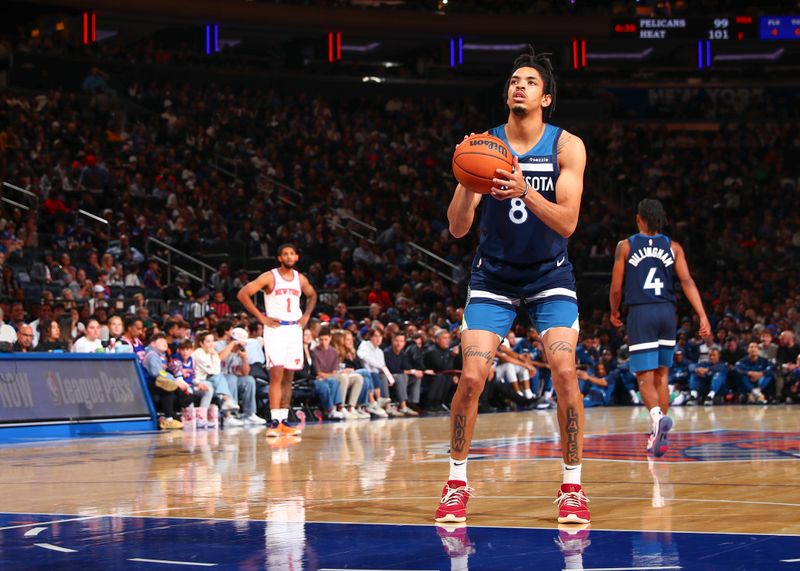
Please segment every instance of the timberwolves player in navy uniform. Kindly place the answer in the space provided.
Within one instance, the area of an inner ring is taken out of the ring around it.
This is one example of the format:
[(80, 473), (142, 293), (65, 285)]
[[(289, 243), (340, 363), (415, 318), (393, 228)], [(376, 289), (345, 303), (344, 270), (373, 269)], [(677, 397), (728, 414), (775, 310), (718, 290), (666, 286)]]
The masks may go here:
[(629, 306), (627, 323), (630, 357), (630, 370), (636, 375), (643, 401), (650, 411), (652, 430), (647, 443), (647, 450), (659, 458), (667, 451), (667, 435), (672, 426), (672, 419), (666, 415), (669, 404), (668, 372), (673, 360), (676, 326), (675, 301), (673, 282), (676, 273), (686, 297), (700, 318), (699, 334), (704, 338), (710, 338), (711, 329), (697, 288), (691, 276), (682, 246), (660, 232), (666, 224), (666, 216), (660, 201), (645, 198), (639, 203), (636, 218), (639, 233), (619, 242), (616, 249), (610, 292), (611, 323), (616, 327), (622, 326), (619, 311), (624, 282), (625, 303)]
[(470, 288), (462, 326), (462, 373), (451, 407), (451, 443), (450, 474), (434, 519), (441, 522), (466, 520), (466, 503), (473, 489), (468, 486), (466, 466), (479, 400), (498, 345), (510, 329), (518, 309), (525, 310), (542, 338), (557, 395), (564, 464), (564, 482), (557, 494), (559, 523), (588, 523), (590, 518), (581, 484), (581, 465), (584, 423), (583, 403), (576, 376), (575, 351), (578, 335), (578, 311), (575, 282), (567, 251), (567, 240), (577, 226), (586, 158), (584, 143), (577, 137), (545, 121), (555, 105), (556, 89), (552, 66), (548, 58), (531, 52), (515, 59), (503, 98), (510, 112), (506, 123), (488, 131), (504, 141), (513, 152), (513, 173), (498, 169), (491, 194), (484, 196), (458, 184), (448, 209), (449, 230), (457, 239), (467, 234), (481, 204), (480, 242), (471, 270)]

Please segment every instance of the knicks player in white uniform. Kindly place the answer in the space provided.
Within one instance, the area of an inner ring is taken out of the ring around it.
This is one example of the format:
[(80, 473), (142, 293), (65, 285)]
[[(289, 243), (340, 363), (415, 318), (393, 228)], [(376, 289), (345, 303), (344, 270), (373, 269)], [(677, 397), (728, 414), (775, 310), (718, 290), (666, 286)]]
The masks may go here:
[[(266, 433), (268, 437), (299, 434), (298, 430), (287, 425), (294, 372), (303, 368), (303, 329), (308, 322), (317, 300), (317, 293), (306, 277), (294, 269), (299, 257), (296, 249), (291, 243), (279, 246), (278, 255), (279, 267), (266, 272), (240, 289), (237, 297), (244, 307), (264, 325), (264, 341), (266, 358), (270, 376), (269, 393), (272, 423)], [(252, 297), (260, 291), (264, 293), (266, 313), (262, 313), (252, 301)], [(301, 293), (306, 296), (306, 311), (301, 311), (300, 304)]]

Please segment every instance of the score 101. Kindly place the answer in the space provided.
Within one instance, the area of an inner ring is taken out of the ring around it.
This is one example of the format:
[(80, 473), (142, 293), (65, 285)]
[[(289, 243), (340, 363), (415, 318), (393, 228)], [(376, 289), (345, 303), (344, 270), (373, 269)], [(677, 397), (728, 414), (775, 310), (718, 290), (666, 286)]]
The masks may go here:
[(712, 27), (706, 30), (706, 39), (711, 40), (725, 40), (732, 39), (730, 36), (731, 32), (730, 25), (730, 20), (727, 18), (715, 18), (712, 23)]

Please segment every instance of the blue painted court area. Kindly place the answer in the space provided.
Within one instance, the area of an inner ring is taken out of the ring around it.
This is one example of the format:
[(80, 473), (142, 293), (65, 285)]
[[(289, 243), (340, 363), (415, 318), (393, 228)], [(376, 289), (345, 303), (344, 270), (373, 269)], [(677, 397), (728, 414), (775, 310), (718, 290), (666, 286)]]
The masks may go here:
[(106, 517), (83, 518), (65, 515), (0, 514), (0, 570), (62, 569), (170, 569), (333, 570), (426, 570), (599, 569), (717, 569), (721, 570), (800, 569), (800, 538), (793, 536), (582, 530), (576, 528), (540, 529), (351, 524), (321, 523), (296, 523), (168, 518)]

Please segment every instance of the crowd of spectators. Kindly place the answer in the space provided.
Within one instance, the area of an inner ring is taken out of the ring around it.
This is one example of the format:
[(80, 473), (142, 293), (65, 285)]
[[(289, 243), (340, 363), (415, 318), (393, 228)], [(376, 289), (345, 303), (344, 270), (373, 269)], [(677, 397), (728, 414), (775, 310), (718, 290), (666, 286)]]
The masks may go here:
[[(92, 316), (103, 331), (113, 325), (113, 315), (138, 317), (146, 342), (177, 316), (189, 323), (188, 338), (228, 318), (245, 328), (234, 294), (254, 273), (270, 268), (276, 243), (295, 242), (302, 254), (300, 267), (321, 294), (321, 311), (334, 325), (354, 329), (356, 346), (373, 321), (402, 329), (435, 327), (454, 336), (477, 234), (455, 241), (447, 233), (446, 210), (453, 184), (449, 168), (452, 145), (466, 133), (489, 127), (488, 112), (472, 102), (394, 97), (333, 102), (319, 96), (283, 96), (278, 91), (133, 83), (124, 94), (146, 111), (130, 114), (123, 129), (108, 102), (98, 100), (104, 73), (94, 69), (84, 83), (86, 94), (52, 90), (36, 94), (0, 93), (0, 170), (5, 180), (36, 196), (19, 193), (0, 210), (0, 305), (9, 318), (18, 348), (46, 350), (97, 347)], [(589, 155), (581, 220), (569, 247), (579, 282), (606, 279), (616, 240), (632, 232), (632, 207), (644, 194), (662, 199), (671, 218), (668, 233), (683, 243), (711, 320), (727, 372), (724, 385), (747, 400), (784, 399), (797, 395), (794, 368), (800, 304), (800, 226), (784, 198), (799, 189), (793, 167), (800, 159), (800, 133), (796, 116), (784, 122), (723, 122), (699, 131), (682, 126), (620, 123), (571, 127), (585, 140)], [(586, 340), (600, 339), (582, 374), (587, 396), (605, 404), (637, 401), (625, 382), (612, 385), (606, 377), (624, 374), (624, 333), (610, 326), (604, 300), (584, 298), (580, 324)], [(543, 357), (511, 344), (506, 362), (526, 370), (499, 375), (513, 390), (497, 389), (484, 407), (550, 405)], [(167, 268), (154, 257), (149, 237), (201, 257), (212, 250), (229, 256), (203, 284), (185, 272), (167, 279)], [(428, 410), (447, 405), (451, 384), (400, 382), (387, 394), (388, 374), (367, 389), (365, 406), (393, 397), (402, 411), (421, 407), (417, 391), (433, 396)], [(710, 353), (682, 352), (690, 370), (675, 382), (677, 401), (708, 400), (707, 371), (713, 369), (713, 344), (704, 344)], [(775, 369), (758, 378), (741, 363), (752, 340), (761, 343), (767, 330), (787, 349), (773, 356), (759, 348)], [(326, 401), (322, 414), (345, 417), (359, 411), (350, 380), (338, 402)], [(691, 342), (696, 328), (684, 299), (679, 299), (680, 331)], [(412, 241), (455, 266), (432, 271)], [(725, 396), (719, 378), (710, 402)], [(438, 347), (433, 331), (422, 342)], [(392, 335), (383, 338), (382, 349), (392, 345)], [(756, 393), (741, 379), (755, 379)], [(522, 324), (520, 342), (529, 338)], [(231, 177), (215, 165), (233, 170)]]

